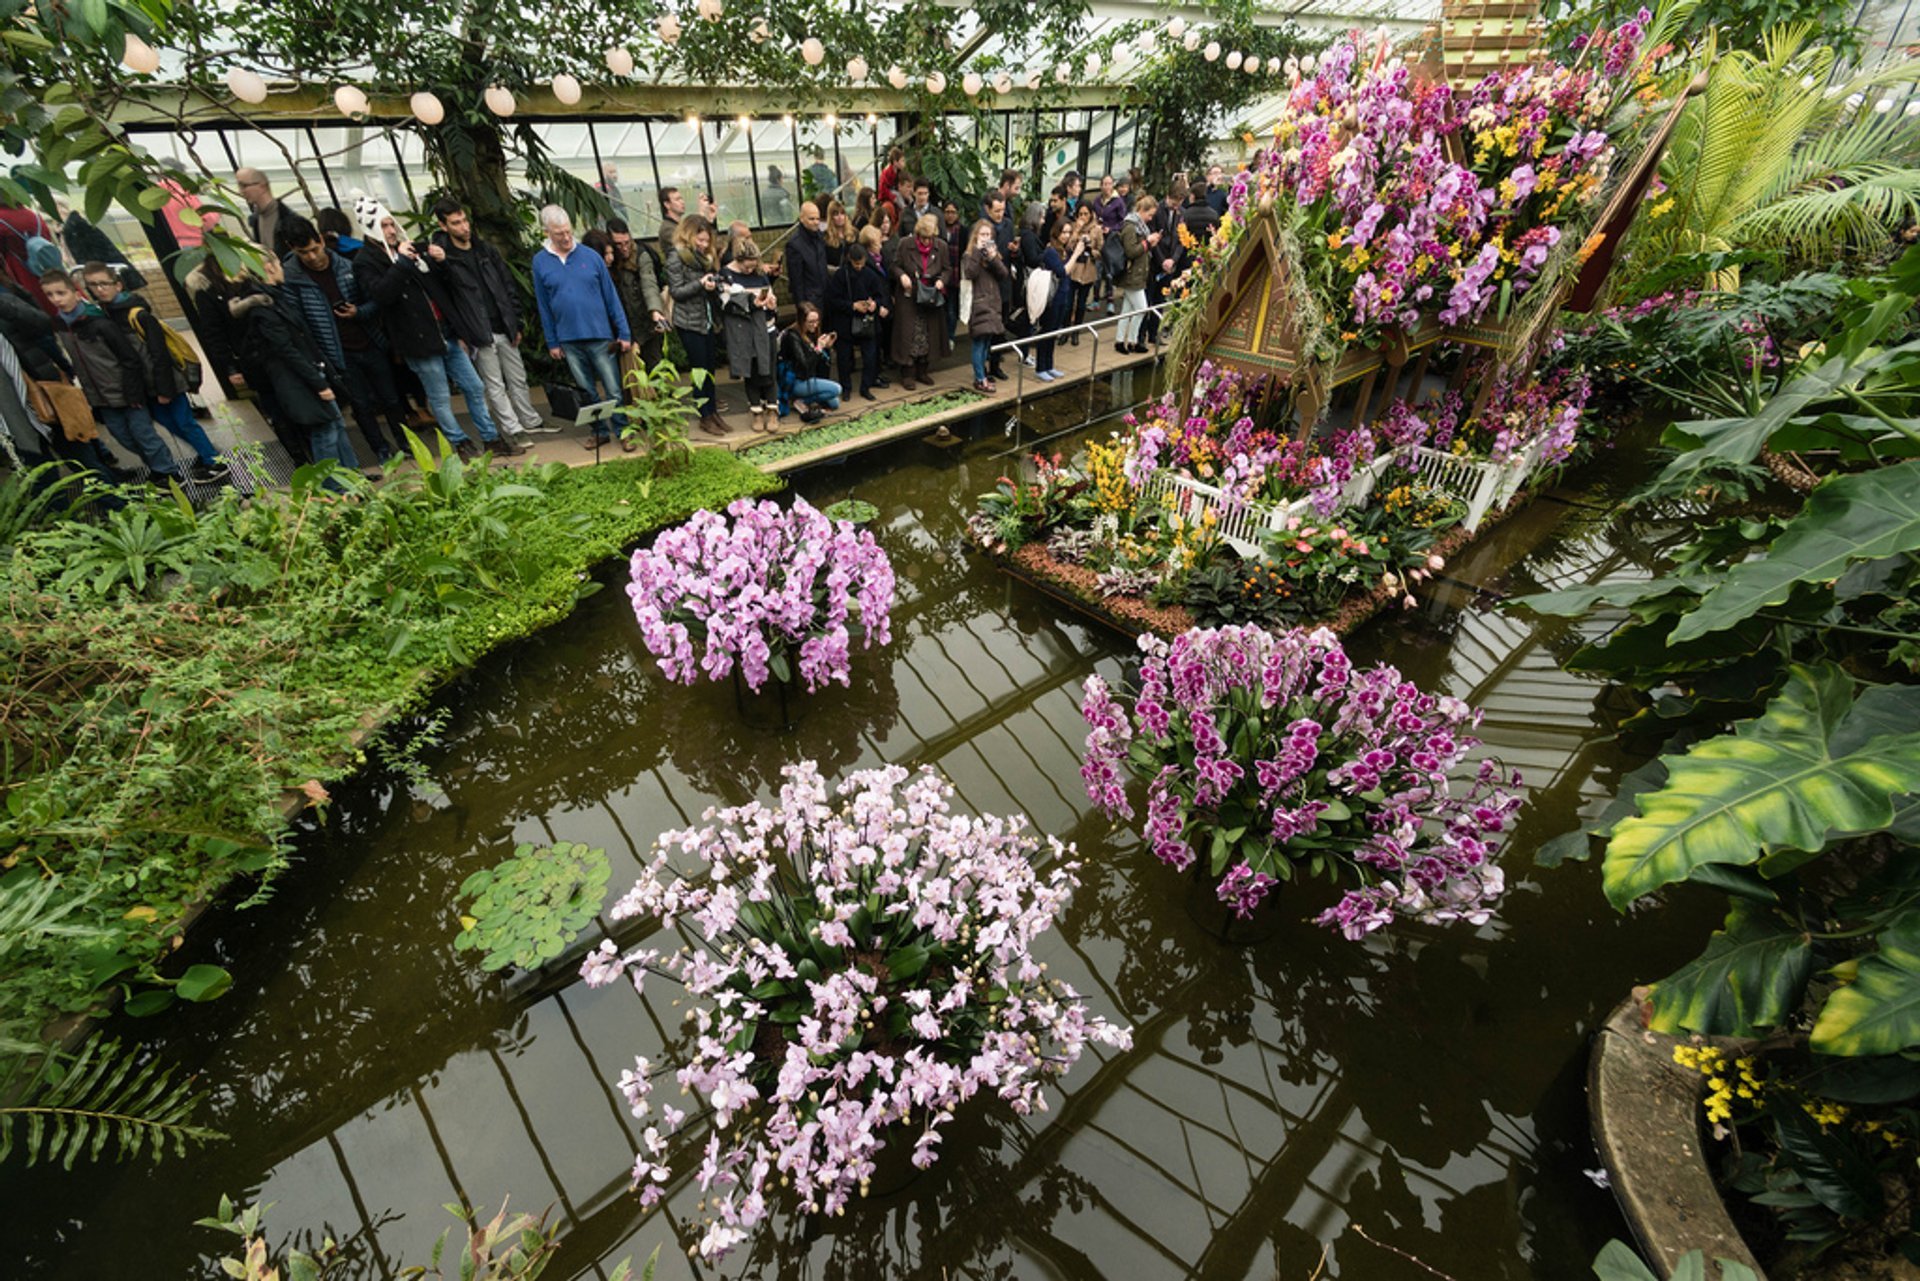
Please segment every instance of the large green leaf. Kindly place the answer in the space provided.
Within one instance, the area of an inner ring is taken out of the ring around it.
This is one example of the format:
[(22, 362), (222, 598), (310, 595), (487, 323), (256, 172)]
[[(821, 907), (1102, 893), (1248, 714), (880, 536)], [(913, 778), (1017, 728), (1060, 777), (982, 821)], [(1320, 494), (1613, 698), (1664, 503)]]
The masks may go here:
[(1733, 733), (1699, 743), (1682, 756), (1667, 758), (1668, 783), (1638, 798), (1639, 814), (1622, 819), (1611, 831), (1603, 867), (1606, 895), (1620, 908), (1705, 864), (1751, 865), (1772, 850), (1818, 851), (1829, 839), (1883, 829), (1894, 819), (1896, 799), (1920, 789), (1920, 730), (1877, 735), (1844, 752), (1833, 748), (1853, 703), (1854, 681), (1837, 665), (1789, 666), (1786, 684), (1761, 717), (1738, 724)]
[(1766, 554), (1739, 564), (1672, 630), (1671, 639), (1678, 644), (1731, 626), (1767, 606), (1782, 604), (1799, 582), (1834, 583), (1855, 562), (1897, 555), (1920, 548), (1920, 458), (1893, 466), (1831, 479), (1813, 491), (1800, 514), (1788, 523)]
[(1836, 990), (1823, 1006), (1812, 1033), (1812, 1047), (1823, 1053), (1850, 1057), (1896, 1053), (1920, 1043), (1920, 912), (1908, 912), (1878, 936), (1878, 950), (1860, 960), (1854, 981)]
[(1652, 1028), (1671, 1035), (1686, 1030), (1712, 1035), (1754, 1036), (1762, 1029), (1779, 1026), (1798, 1006), (1812, 965), (1810, 936), (1759, 905), (1736, 899), (1721, 931), (1716, 931), (1702, 955), (1651, 987)]
[(1532, 594), (1505, 602), (1504, 608), (1524, 608), (1545, 616), (1562, 617), (1579, 617), (1602, 605), (1630, 606), (1649, 598), (1689, 591), (1690, 585), (1674, 578), (1657, 577), (1649, 579), (1624, 579)]
[(1846, 1218), (1870, 1219), (1884, 1209), (1885, 1199), (1874, 1165), (1851, 1135), (1843, 1130), (1826, 1130), (1800, 1107), (1788, 1105), (1769, 1110), (1775, 1121), (1775, 1135), (1789, 1164), (1813, 1195), (1829, 1209)]

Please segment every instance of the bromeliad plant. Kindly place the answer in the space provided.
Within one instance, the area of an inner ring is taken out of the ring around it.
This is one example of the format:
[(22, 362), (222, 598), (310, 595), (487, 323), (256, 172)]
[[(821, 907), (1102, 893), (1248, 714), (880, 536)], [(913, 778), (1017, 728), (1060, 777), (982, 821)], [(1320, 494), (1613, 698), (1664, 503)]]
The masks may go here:
[[(700, 827), (664, 834), (642, 880), (611, 909), (614, 919), (652, 918), (695, 939), (675, 952), (605, 943), (583, 964), (583, 978), (596, 987), (628, 975), (640, 991), (649, 972), (685, 985), (694, 1044), (674, 1078), (710, 1112), (713, 1127), (696, 1174), (713, 1218), (696, 1248), (708, 1260), (719, 1259), (767, 1217), (773, 1184), (790, 1185), (802, 1211), (833, 1215), (867, 1190), (878, 1153), (891, 1142), (910, 1144), (915, 1167), (932, 1165), (943, 1127), (965, 1101), (987, 1090), (1022, 1114), (1044, 1106), (1044, 1085), (1071, 1068), (1089, 1041), (1125, 1049), (1131, 1033), (1087, 1012), (1072, 988), (1046, 975), (1034, 952), (1079, 883), (1071, 846), (1029, 834), (1025, 818), (968, 817), (951, 812), (952, 788), (928, 768), (913, 776), (899, 766), (854, 773), (831, 792), (812, 761), (787, 767), (778, 803), (707, 811)], [(690, 1124), (687, 1112), (649, 1099), (664, 1069), (641, 1056), (619, 1082), (634, 1116), (647, 1124), (632, 1175), (645, 1207), (657, 1203), (671, 1174), (668, 1135)]]
[(831, 681), (849, 684), (851, 627), (857, 620), (865, 647), (888, 643), (895, 581), (890, 562), (870, 532), (828, 518), (801, 498), (784, 512), (773, 502), (736, 501), (724, 517), (707, 510), (632, 554), (629, 593), (646, 645), (670, 679), (691, 685), (702, 675), (720, 681), (737, 668), (748, 686), (758, 692), (770, 676), (786, 685), (798, 674), (810, 692)]
[(1429, 922), (1487, 922), (1504, 884), (1495, 856), (1521, 802), (1519, 774), (1505, 776), (1497, 762), (1483, 760), (1471, 784), (1459, 789), (1450, 775), (1479, 742), (1469, 735), (1482, 715), (1457, 699), (1424, 694), (1387, 664), (1356, 672), (1333, 633), (1229, 627), (1192, 630), (1170, 642), (1143, 635), (1140, 685), (1128, 708), (1097, 675), (1085, 682), (1083, 715), (1090, 728), (1082, 774), (1095, 805), (1118, 819), (1136, 817), (1124, 783), (1128, 773), (1148, 786), (1143, 836), (1157, 857), (1183, 872), (1201, 858), (1221, 900), (1247, 918), (1279, 881), (1318, 876), (1357, 886), (1315, 920), (1356, 940), (1402, 916)]

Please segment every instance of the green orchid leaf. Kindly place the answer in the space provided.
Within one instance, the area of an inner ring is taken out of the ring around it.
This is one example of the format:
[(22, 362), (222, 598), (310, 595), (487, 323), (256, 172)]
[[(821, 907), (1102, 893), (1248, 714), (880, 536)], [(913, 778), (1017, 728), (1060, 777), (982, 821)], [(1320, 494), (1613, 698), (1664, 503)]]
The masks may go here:
[(1680, 644), (1730, 627), (1770, 605), (1782, 604), (1799, 583), (1834, 584), (1855, 562), (1892, 556), (1920, 549), (1920, 458), (1893, 466), (1831, 479), (1814, 490), (1800, 514), (1788, 524), (1765, 554), (1736, 565), (1672, 631), (1670, 640)]
[(1691, 1031), (1712, 1035), (1754, 1036), (1762, 1029), (1779, 1026), (1798, 1006), (1811, 970), (1812, 944), (1808, 935), (1764, 908), (1742, 900), (1734, 903), (1722, 930), (1715, 932), (1702, 955), (1651, 987), (1652, 1029), (1669, 1034)]
[(1851, 1057), (1892, 1054), (1920, 1044), (1920, 912), (1907, 912), (1878, 936), (1878, 950), (1860, 959), (1853, 982), (1836, 989), (1821, 1010), (1812, 1033), (1812, 1048), (1824, 1054)]
[(1700, 742), (1682, 756), (1667, 758), (1667, 784), (1638, 798), (1639, 812), (1613, 825), (1602, 868), (1607, 896), (1618, 909), (1708, 863), (1751, 865), (1775, 850), (1819, 851), (1830, 839), (1884, 829), (1894, 818), (1897, 800), (1920, 789), (1920, 731), (1878, 735), (1847, 752), (1835, 752), (1833, 740), (1853, 706), (1854, 681), (1834, 663), (1789, 666), (1787, 683), (1759, 718), (1737, 724), (1733, 733)]

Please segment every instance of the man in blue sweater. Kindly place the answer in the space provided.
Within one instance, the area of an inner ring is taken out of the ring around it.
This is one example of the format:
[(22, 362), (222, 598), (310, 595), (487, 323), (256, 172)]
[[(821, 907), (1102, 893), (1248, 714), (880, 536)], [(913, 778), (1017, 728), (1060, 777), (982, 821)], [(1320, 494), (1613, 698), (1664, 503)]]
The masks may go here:
[[(617, 355), (631, 350), (632, 344), (625, 313), (607, 266), (600, 255), (575, 241), (568, 213), (557, 204), (544, 207), (540, 217), (548, 238), (532, 259), (533, 290), (540, 320), (552, 358), (563, 359), (587, 402), (622, 398)], [(595, 451), (610, 439), (606, 420), (597, 420), (586, 446)], [(616, 415), (613, 425), (624, 429), (625, 419)]]

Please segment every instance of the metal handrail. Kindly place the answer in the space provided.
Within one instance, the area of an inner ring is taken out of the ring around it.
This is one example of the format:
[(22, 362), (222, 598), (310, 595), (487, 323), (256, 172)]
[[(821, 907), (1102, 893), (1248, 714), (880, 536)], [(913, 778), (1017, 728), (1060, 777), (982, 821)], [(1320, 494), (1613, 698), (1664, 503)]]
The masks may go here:
[[(1008, 340), (990, 347), (990, 353), (998, 355), (1012, 349), (1019, 356), (1025, 345), (1049, 339), (1057, 342), (1077, 333), (1086, 332), (1093, 339), (1088, 376), (1090, 382), (1097, 377), (1101, 335), (1097, 332), (1101, 326), (1117, 323), (1133, 315), (1160, 315), (1173, 304), (1164, 302), (1135, 312), (1120, 312), (1064, 328)], [(1016, 358), (1015, 389), (1015, 405), (1024, 401), (1024, 361)], [(1157, 330), (1152, 344), (1157, 351), (1162, 345)]]

